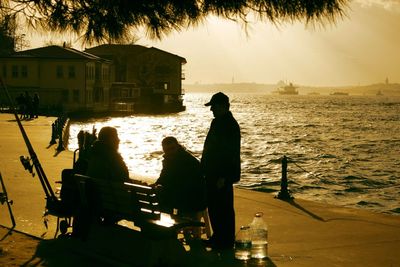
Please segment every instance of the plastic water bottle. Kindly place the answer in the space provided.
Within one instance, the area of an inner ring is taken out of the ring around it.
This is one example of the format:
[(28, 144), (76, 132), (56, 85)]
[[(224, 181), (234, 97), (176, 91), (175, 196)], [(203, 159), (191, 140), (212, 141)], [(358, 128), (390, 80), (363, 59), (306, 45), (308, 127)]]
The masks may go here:
[(252, 242), (251, 247), (251, 256), (252, 258), (261, 259), (266, 258), (268, 255), (268, 231), (267, 224), (264, 222), (263, 217), (263, 213), (261, 212), (257, 212), (254, 217), (253, 220), (250, 225)]
[(235, 240), (235, 258), (241, 260), (249, 260), (251, 257), (251, 234), (250, 227), (248, 226), (241, 226), (239, 231), (236, 235)]

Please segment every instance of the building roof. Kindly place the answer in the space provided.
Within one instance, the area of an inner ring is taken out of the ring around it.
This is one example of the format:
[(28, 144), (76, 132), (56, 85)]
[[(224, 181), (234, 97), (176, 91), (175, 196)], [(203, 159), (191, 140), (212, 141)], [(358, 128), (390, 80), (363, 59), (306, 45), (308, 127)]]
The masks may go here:
[(31, 58), (66, 59), (76, 59), (97, 60), (103, 61), (106, 60), (95, 55), (85, 52), (80, 51), (72, 48), (53, 45), (50, 46), (16, 52), (2, 57), (9, 58)]
[(185, 58), (174, 54), (168, 52), (157, 48), (156, 47), (153, 47), (149, 48), (149, 49), (164, 53), (180, 58), (183, 64), (186, 64), (187, 62)]
[(183, 64), (187, 63), (186, 59), (182, 57), (168, 52), (154, 47), (150, 47), (150, 48), (144, 46), (132, 44), (105, 44), (86, 49), (85, 51), (99, 55), (108, 58), (107, 56), (109, 56), (117, 54), (139, 54), (148, 52), (153, 50), (159, 52), (163, 53), (179, 58)]

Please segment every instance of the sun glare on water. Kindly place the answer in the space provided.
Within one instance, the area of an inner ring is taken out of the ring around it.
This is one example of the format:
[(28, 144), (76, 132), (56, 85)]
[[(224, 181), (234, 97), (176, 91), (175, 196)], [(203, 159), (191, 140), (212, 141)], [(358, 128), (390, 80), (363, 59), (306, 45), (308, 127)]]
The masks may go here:
[[(78, 148), (76, 137), (80, 130), (91, 132), (93, 127), (99, 132), (102, 127), (107, 126), (116, 127), (120, 140), (119, 151), (128, 167), (130, 174), (130, 178), (144, 181), (148, 183), (153, 183), (159, 176), (162, 166), (163, 154), (161, 144), (162, 139), (168, 136), (174, 136), (187, 148), (199, 156), (203, 143), (204, 139), (199, 139), (194, 128), (198, 128), (194, 124), (193, 118), (186, 114), (178, 115), (143, 116), (135, 116), (114, 118), (110, 118), (99, 121), (94, 121), (82, 123), (72, 123), (70, 129), (71, 141), (70, 139), (69, 149), (74, 150)], [(193, 129), (189, 127), (181, 127), (183, 121), (189, 121), (184, 123), (186, 125), (193, 125)]]

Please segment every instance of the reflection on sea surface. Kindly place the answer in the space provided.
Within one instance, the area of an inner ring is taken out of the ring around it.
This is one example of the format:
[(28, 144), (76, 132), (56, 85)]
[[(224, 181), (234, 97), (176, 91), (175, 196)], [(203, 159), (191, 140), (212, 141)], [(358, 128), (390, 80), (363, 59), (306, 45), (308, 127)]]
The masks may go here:
[[(242, 179), (239, 186), (271, 192), (279, 191), (281, 172), (280, 159), (284, 154), (290, 159), (288, 171), (289, 188), (296, 197), (337, 204), (354, 206), (381, 211), (400, 213), (400, 205), (399, 201), (400, 185), (399, 173), (400, 165), (400, 97), (382, 98), (362, 96), (354, 96), (343, 98), (331, 96), (274, 96), (266, 94), (244, 94), (230, 94), (232, 111), (241, 126), (242, 134)], [(93, 126), (98, 130), (103, 126), (113, 126), (118, 129), (121, 141), (120, 150), (133, 176), (151, 182), (157, 178), (160, 171), (162, 158), (161, 141), (165, 136), (173, 135), (200, 159), (204, 141), (212, 118), (212, 113), (203, 104), (209, 100), (211, 93), (187, 93), (185, 97), (186, 111), (178, 114), (160, 115), (141, 115), (71, 123), (69, 149), (73, 150), (77, 148), (76, 136), (81, 129), (91, 131)]]

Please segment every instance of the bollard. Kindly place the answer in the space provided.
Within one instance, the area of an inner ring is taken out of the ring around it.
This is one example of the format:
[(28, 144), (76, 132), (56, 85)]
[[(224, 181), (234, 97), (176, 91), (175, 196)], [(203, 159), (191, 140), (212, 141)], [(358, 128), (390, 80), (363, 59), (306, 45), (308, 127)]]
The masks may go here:
[(54, 123), (55, 124), (56, 136), (57, 136), (59, 125), (59, 119), (57, 118)]
[(55, 123), (52, 123), (52, 131), (51, 136), (50, 145), (56, 144), (56, 127)]
[(59, 141), (57, 149), (57, 151), (61, 151), (65, 150), (63, 143), (63, 129), (61, 126), (58, 130), (58, 137)]
[(277, 196), (277, 198), (284, 200), (288, 200), (293, 199), (288, 189), (287, 174), (287, 157), (285, 156), (283, 156), (282, 161), (282, 172), (281, 185), (281, 189)]

